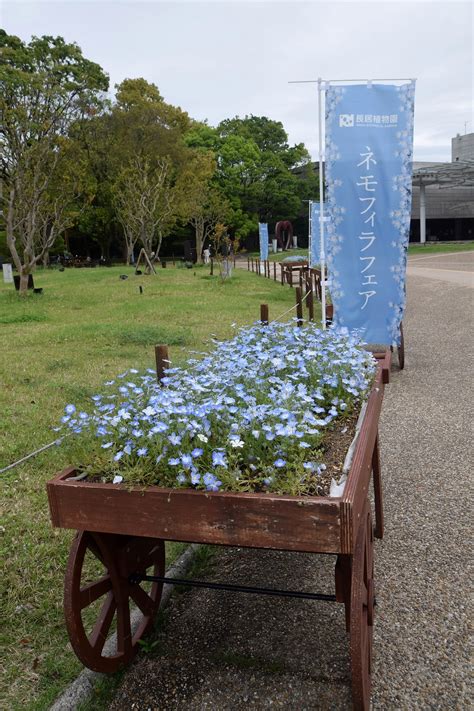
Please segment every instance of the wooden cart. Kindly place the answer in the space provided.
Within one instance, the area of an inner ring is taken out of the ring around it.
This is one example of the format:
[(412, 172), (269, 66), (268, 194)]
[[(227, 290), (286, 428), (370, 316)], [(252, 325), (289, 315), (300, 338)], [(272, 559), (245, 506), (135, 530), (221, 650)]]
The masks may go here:
[[(349, 633), (354, 709), (369, 709), (372, 668), (372, 640), (374, 609), (373, 536), (383, 538), (383, 513), (378, 438), (378, 422), (390, 366), (390, 354), (388, 350), (379, 360), (375, 382), (370, 394), (343, 495), (339, 498), (282, 496), (254, 493), (207, 492), (183, 489), (167, 489), (154, 486), (143, 489), (74, 480), (75, 468), (67, 468), (47, 484), (51, 517), (53, 526), (78, 530), (71, 548), (65, 579), (64, 603), (67, 629), (74, 652), (87, 667), (100, 672), (113, 672), (129, 662), (139, 648), (139, 641), (151, 627), (159, 606), (163, 583), (176, 581), (165, 577), (165, 540), (337, 555), (334, 595), (256, 588), (193, 581), (197, 585), (236, 591), (288, 596), (339, 602), (345, 605), (346, 628)], [(95, 557), (103, 570), (94, 580), (84, 580), (84, 562), (86, 554)], [(92, 631), (87, 634), (83, 614), (101, 602)], [(113, 629), (115, 625), (117, 644), (113, 655), (106, 654), (104, 646)], [(373, 478), (376, 524), (374, 530), (368, 496), (370, 479)], [(139, 609), (142, 619), (133, 633), (131, 623), (131, 603)], [(144, 582), (151, 584), (151, 589), (144, 590)]]

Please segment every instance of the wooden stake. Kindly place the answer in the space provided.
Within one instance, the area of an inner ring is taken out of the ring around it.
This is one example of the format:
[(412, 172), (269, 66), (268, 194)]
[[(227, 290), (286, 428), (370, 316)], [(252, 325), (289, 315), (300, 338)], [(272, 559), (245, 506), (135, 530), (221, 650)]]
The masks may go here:
[(161, 383), (165, 370), (170, 367), (169, 354), (168, 350), (168, 346), (164, 345), (155, 345), (155, 355), (156, 365), (157, 381)]
[(268, 325), (269, 321), (269, 309), (268, 304), (261, 304), (260, 307), (260, 320), (262, 323), (262, 325)]
[(276, 274), (276, 263), (274, 260), (273, 265), (274, 281), (276, 282), (277, 277)]

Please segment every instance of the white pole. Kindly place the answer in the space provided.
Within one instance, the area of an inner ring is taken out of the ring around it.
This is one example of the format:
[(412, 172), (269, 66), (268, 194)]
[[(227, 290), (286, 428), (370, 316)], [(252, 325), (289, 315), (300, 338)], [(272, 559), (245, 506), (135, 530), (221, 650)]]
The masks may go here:
[(419, 194), (420, 202), (420, 243), (425, 245), (426, 241), (426, 207), (425, 190), (425, 186), (421, 180), (420, 183), (420, 196)]
[(321, 295), (322, 317), (322, 329), (326, 330), (326, 300), (325, 277), (325, 247), (324, 224), (324, 202), (323, 179), (323, 157), (322, 134), (322, 79), (318, 77), (318, 122), (319, 144), (319, 186), (320, 208), (320, 259), (321, 281)]
[(312, 202), (310, 199), (308, 202), (308, 233), (309, 257), (308, 261), (310, 268), (312, 265), (311, 261), (312, 251)]

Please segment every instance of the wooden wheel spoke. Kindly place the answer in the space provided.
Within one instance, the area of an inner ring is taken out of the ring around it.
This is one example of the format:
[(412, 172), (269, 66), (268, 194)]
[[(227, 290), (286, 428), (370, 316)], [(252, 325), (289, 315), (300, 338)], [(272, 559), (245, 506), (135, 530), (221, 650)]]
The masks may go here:
[(155, 607), (155, 603), (151, 597), (138, 585), (130, 585), (130, 596), (145, 616), (149, 617), (153, 614)]
[(127, 577), (134, 572), (144, 571), (148, 568), (155, 564), (162, 554), (163, 546), (162, 541), (144, 538), (135, 538), (130, 542), (121, 550), (119, 560), (119, 569), (120, 573), (123, 577)]
[(109, 575), (105, 575), (97, 581), (91, 583), (80, 589), (80, 608), (81, 610), (90, 605), (111, 590), (111, 581)]
[(118, 603), (117, 608), (117, 652), (126, 656), (130, 654), (132, 647), (132, 640), (130, 620), (130, 610), (129, 608), (128, 597), (126, 597)]
[(110, 592), (104, 602), (98, 619), (90, 636), (89, 641), (95, 652), (100, 653), (103, 648), (109, 632), (111, 624), (115, 614), (116, 608), (115, 600), (112, 592)]

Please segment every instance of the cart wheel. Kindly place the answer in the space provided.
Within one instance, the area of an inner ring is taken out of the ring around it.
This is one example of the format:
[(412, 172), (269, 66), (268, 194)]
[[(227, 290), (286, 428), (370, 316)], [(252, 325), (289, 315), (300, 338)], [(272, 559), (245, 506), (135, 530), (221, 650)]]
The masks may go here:
[(353, 706), (356, 711), (368, 711), (370, 704), (372, 664), (373, 617), (374, 609), (373, 566), (373, 530), (369, 503), (367, 501), (359, 528), (352, 561), (351, 600), (350, 625), (350, 644)]
[(400, 323), (400, 344), (397, 349), (398, 355), (399, 366), (400, 370), (404, 370), (405, 360), (405, 353), (404, 338), (403, 325), (404, 324)]
[[(133, 537), (84, 531), (77, 533), (70, 551), (65, 581), (64, 602), (66, 624), (71, 644), (77, 656), (84, 665), (97, 672), (112, 673), (128, 663), (139, 649), (138, 641), (150, 630), (159, 607), (163, 583), (152, 583), (147, 592), (142, 585), (129, 583), (129, 576), (133, 573), (143, 573), (152, 566), (154, 575), (163, 576), (165, 571), (164, 541), (158, 539)], [(132, 636), (130, 602), (134, 603), (142, 615), (136, 631)], [(114, 649), (104, 652), (105, 643), (116, 631), (116, 644)]]

